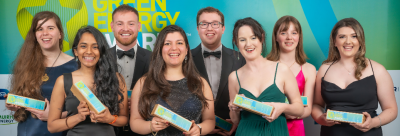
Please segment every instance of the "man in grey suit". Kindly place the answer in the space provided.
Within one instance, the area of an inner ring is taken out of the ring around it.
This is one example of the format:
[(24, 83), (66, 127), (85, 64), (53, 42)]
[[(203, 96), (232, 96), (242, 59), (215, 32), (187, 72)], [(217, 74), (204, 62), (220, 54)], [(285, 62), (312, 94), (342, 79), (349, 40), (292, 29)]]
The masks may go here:
[[(225, 47), (221, 42), (221, 37), (225, 30), (224, 21), (224, 16), (218, 9), (211, 7), (205, 7), (207, 8), (200, 9), (197, 14), (197, 28), (198, 32), (201, 42), (197, 47), (191, 50), (193, 57), (194, 62), (201, 76), (207, 80), (210, 86), (213, 93), (214, 99), (215, 115), (220, 117), (224, 119), (230, 119), (229, 114), (229, 110), (228, 105), (230, 98), (229, 99), (228, 81), (228, 77), (231, 72), (236, 70), (243, 66), (246, 63), (244, 59), (241, 54), (231, 49)], [(209, 135), (227, 135), (228, 133), (216, 128)]]
[[(108, 50), (115, 58), (119, 66), (120, 67), (116, 66), (118, 70), (124, 78), (128, 91), (133, 89), (138, 79), (140, 79), (148, 70), (151, 56), (151, 52), (147, 50), (140, 47), (137, 40), (138, 33), (141, 27), (141, 24), (138, 20), (138, 11), (134, 8), (125, 4), (120, 6), (113, 11), (112, 18), (113, 20), (110, 25), (115, 37), (116, 41), (116, 45)], [(130, 127), (128, 125), (123, 127), (114, 127), (117, 136), (127, 136), (138, 135), (131, 131)], [(129, 105), (130, 108), (130, 99), (128, 99)]]

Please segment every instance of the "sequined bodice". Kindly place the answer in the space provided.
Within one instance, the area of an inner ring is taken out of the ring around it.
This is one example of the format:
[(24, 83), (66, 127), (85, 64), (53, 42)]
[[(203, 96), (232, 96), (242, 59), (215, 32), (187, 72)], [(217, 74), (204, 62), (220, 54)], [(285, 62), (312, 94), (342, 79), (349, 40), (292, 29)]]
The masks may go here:
[[(171, 91), (169, 95), (168, 95), (166, 99), (168, 101), (164, 101), (160, 96), (152, 106), (151, 104), (151, 109), (153, 109), (154, 105), (159, 104), (178, 114), (183, 117), (189, 120), (193, 120), (197, 123), (195, 124), (200, 123), (200, 122), (202, 107), (201, 100), (200, 102), (199, 98), (188, 89), (187, 80), (188, 79), (184, 78), (183, 79), (175, 81), (168, 81), (171, 85)], [(162, 136), (174, 136), (183, 135), (182, 131), (181, 131), (177, 129), (172, 126), (169, 126), (169, 127), (161, 131), (159, 131), (157, 135)], [(149, 136), (153, 136), (150, 133)]]

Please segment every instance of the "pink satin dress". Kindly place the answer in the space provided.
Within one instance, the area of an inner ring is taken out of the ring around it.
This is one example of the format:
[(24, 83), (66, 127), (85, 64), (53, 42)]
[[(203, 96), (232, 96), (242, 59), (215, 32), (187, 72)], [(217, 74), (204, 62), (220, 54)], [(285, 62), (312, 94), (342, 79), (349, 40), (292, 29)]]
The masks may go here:
[[(305, 131), (304, 126), (303, 119), (287, 119), (287, 125), (289, 133), (290, 136), (305, 136)], [(297, 76), (296, 77), (297, 82), (300, 94), (301, 95), (303, 95), (304, 91), (305, 84), (305, 80), (304, 75), (302, 71), (302, 66), (301, 69)]]

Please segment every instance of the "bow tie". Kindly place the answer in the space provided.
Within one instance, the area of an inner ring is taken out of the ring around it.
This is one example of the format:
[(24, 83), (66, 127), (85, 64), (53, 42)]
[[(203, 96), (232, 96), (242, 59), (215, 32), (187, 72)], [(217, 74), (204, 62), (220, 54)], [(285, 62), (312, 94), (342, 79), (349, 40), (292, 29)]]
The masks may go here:
[(204, 57), (205, 58), (206, 58), (211, 55), (214, 56), (219, 59), (221, 56), (221, 51), (217, 51), (213, 52), (204, 51), (203, 55)]
[(125, 55), (132, 59), (133, 57), (134, 59), (135, 53), (135, 52), (133, 48), (131, 48), (131, 49), (127, 51), (117, 50), (117, 55), (119, 60), (120, 59)]

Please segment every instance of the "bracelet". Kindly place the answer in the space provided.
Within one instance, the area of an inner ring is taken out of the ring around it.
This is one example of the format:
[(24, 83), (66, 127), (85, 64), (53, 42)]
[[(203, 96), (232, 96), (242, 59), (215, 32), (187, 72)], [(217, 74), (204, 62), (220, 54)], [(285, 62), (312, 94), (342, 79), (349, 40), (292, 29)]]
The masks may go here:
[(155, 133), (155, 135), (152, 129), (152, 122), (150, 120), (150, 129), (153, 136), (156, 136), (158, 132)]
[(110, 123), (109, 122), (110, 125), (116, 122), (116, 121), (118, 117), (118, 115), (112, 115), (116, 118)]
[(375, 127), (377, 128), (381, 127), (381, 118), (379, 116), (375, 116), (378, 117), (380, 122), (379, 126)]
[(67, 118), (66, 116), (65, 123), (68, 129), (70, 129), (69, 125), (68, 127), (67, 119), (71, 116), (68, 116)]

